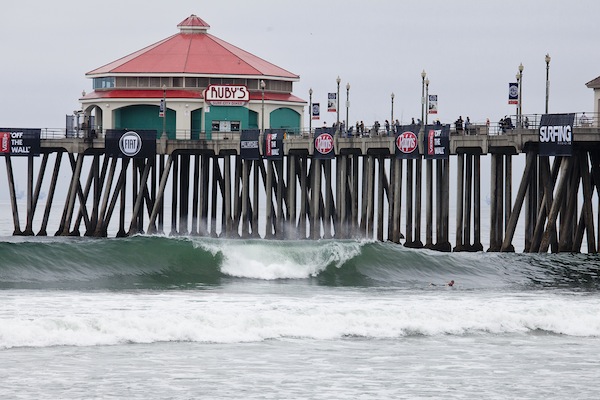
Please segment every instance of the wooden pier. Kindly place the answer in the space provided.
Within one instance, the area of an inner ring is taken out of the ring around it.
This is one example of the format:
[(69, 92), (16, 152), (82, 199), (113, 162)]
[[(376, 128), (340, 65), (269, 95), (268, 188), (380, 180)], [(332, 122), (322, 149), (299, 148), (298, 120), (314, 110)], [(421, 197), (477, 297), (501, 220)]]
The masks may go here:
[[(26, 173), (16, 173), (13, 164), (17, 156), (5, 156), (8, 188), (12, 207), (14, 235), (82, 235), (100, 237), (152, 233), (237, 238), (294, 239), (367, 238), (444, 251), (514, 251), (513, 242), (517, 226), (524, 226), (525, 243), (519, 245), (526, 252), (579, 252), (584, 246), (587, 252), (596, 253), (599, 247), (600, 129), (591, 127), (574, 129), (573, 155), (569, 157), (538, 156), (538, 130), (518, 129), (503, 135), (458, 135), (453, 131), (450, 137), (450, 158), (441, 160), (396, 159), (394, 137), (335, 137), (335, 156), (333, 160), (315, 159), (313, 138), (290, 134), (284, 141), (283, 160), (248, 160), (240, 157), (240, 134), (209, 140), (157, 140), (156, 156), (139, 159), (118, 158), (106, 155), (104, 138), (90, 140), (79, 138), (41, 139), (41, 157), (20, 157), (19, 163), (26, 159)], [(489, 215), (482, 216), (482, 181), (489, 187)], [(20, 210), (16, 192), (16, 186), (26, 187), (26, 210)], [(489, 218), (489, 243), (482, 243), (482, 218)], [(490, 164), (490, 175), (482, 175), (482, 160)], [(513, 171), (515, 156), (524, 167)], [(60, 218), (49, 218), (57, 209), (62, 211)], [(514, 192), (512, 176), (521, 182)], [(456, 231), (450, 235), (451, 221)], [(58, 226), (48, 226), (58, 219)], [(57, 190), (67, 191), (58, 197)]]

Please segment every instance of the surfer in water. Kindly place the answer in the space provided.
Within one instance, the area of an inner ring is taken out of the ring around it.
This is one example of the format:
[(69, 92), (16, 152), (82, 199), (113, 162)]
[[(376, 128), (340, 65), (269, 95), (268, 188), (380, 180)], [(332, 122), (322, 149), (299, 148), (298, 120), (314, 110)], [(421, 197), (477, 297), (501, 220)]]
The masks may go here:
[[(444, 285), (445, 286), (453, 287), (455, 283), (454, 280), (450, 280), (449, 282)], [(432, 283), (430, 283), (430, 286), (437, 286), (436, 284)]]

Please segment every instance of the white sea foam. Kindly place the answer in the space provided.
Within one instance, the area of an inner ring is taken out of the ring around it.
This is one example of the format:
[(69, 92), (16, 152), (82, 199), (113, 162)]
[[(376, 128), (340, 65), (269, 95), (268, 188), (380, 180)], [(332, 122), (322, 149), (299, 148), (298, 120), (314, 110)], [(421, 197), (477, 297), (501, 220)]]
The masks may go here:
[(259, 294), (222, 294), (218, 292), (190, 292), (129, 294), (107, 293), (57, 295), (33, 293), (29, 296), (1, 295), (0, 301), (7, 306), (0, 313), (0, 348), (53, 346), (60, 345), (84, 346), (173, 341), (212, 343), (237, 343), (289, 338), (331, 340), (350, 336), (383, 339), (394, 339), (412, 336), (529, 334), (537, 332), (584, 337), (600, 337), (600, 300), (596, 297), (549, 295), (526, 296), (522, 294), (477, 296), (450, 289), (427, 294), (390, 292), (376, 297), (356, 289), (348, 289), (343, 295), (319, 294), (303, 296), (274, 296)]
[(247, 241), (228, 240), (212, 241), (201, 240), (198, 244), (215, 255), (220, 252), (223, 256), (223, 262), (221, 266), (221, 272), (230, 276), (248, 278), (268, 280), (281, 279), (302, 279), (317, 275), (332, 264), (338, 267), (348, 260), (360, 254), (361, 247), (364, 242), (354, 241), (295, 241), (294, 246), (290, 246), (288, 241), (267, 241), (263, 240)]

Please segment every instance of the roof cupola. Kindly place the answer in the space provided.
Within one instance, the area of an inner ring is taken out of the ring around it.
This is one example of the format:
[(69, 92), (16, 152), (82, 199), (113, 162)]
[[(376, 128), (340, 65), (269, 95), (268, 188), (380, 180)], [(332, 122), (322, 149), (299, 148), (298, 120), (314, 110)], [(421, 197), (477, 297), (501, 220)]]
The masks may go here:
[(200, 18), (193, 14), (177, 25), (181, 33), (190, 34), (205, 34), (210, 27), (211, 26)]

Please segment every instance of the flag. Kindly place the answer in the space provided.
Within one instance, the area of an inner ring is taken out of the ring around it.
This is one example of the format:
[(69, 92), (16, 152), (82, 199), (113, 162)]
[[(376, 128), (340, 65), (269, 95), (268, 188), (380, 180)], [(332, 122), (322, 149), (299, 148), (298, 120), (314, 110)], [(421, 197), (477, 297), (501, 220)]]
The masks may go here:
[(335, 93), (328, 93), (328, 112), (336, 112), (337, 110), (337, 94)]
[(313, 120), (317, 120), (320, 119), (320, 103), (313, 103), (311, 106), (311, 115)]
[(431, 114), (437, 114), (438, 112), (437, 99), (437, 95), (429, 95), (428, 100), (428, 113)]
[(518, 83), (509, 83), (509, 91), (508, 104), (519, 104), (519, 102)]

